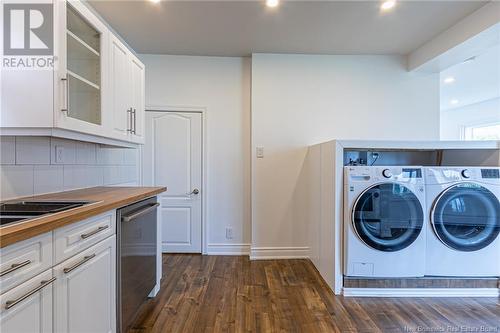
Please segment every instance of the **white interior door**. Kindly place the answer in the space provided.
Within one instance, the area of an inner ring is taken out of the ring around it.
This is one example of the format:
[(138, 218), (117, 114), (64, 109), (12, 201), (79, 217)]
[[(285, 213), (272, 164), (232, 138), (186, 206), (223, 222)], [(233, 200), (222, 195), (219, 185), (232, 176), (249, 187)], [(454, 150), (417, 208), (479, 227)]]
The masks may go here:
[(143, 178), (144, 185), (165, 186), (169, 189), (160, 195), (160, 217), (163, 252), (176, 253), (201, 253), (202, 217), (202, 127), (202, 113), (178, 112), (151, 112), (146, 112)]

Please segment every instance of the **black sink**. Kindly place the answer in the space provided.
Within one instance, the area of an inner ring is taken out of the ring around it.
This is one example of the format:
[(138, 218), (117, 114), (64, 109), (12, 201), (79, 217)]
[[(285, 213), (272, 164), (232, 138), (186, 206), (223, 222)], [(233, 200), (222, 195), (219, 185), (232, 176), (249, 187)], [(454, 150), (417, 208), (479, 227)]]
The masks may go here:
[(51, 214), (75, 208), (91, 203), (90, 201), (20, 201), (16, 202), (0, 203), (0, 225), (3, 225), (28, 219), (31, 219), (42, 215)]
[(23, 202), (6, 203), (0, 204), (0, 215), (38, 215), (58, 212), (74, 208), (85, 205), (90, 202), (77, 201), (79, 202), (70, 201), (66, 202), (40, 201), (21, 201)]
[(31, 217), (19, 216), (17, 217), (0, 217), (0, 225), (3, 225), (7, 224), (24, 220), (29, 218)]

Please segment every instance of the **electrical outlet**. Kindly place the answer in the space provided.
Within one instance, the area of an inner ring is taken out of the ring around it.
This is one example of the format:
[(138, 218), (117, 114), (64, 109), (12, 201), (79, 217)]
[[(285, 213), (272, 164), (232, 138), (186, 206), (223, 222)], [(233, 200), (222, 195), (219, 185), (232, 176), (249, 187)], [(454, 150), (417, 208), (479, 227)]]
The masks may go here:
[(264, 158), (264, 148), (262, 147), (256, 147), (256, 157), (259, 158)]
[(56, 146), (55, 149), (55, 162), (58, 163), (64, 163), (64, 147), (60, 146)]
[(226, 239), (233, 239), (233, 229), (230, 227), (226, 227)]

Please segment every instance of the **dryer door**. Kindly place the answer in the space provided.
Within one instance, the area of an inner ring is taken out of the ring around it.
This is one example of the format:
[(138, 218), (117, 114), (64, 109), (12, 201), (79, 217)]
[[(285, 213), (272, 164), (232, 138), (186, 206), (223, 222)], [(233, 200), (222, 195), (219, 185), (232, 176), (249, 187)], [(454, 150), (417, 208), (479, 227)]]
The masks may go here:
[(355, 202), (352, 213), (352, 224), (359, 238), (367, 245), (374, 249), (387, 252), (397, 251), (406, 248), (414, 242), (422, 230), (424, 218), (422, 204), (413, 192), (408, 188), (403, 185), (395, 183), (381, 183), (373, 186), (364, 191)]
[(486, 188), (478, 184), (469, 182), (455, 184), (442, 192), (435, 201), (431, 214), (431, 221), (434, 231), (437, 236), (444, 244), (453, 249), (461, 251), (474, 251), (479, 250), (487, 246), (495, 240), (500, 232), (500, 206), (499, 199), (490, 191)]

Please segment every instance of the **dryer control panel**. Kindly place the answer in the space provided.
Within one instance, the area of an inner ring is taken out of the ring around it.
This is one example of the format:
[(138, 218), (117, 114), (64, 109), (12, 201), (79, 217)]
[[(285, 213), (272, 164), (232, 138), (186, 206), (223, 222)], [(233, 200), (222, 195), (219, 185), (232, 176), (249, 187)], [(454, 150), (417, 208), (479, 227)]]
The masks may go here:
[(490, 167), (492, 168), (480, 167), (430, 167), (425, 170), (425, 175), (427, 184), (440, 184), (461, 181), (483, 181), (491, 183), (500, 183), (500, 168)]

